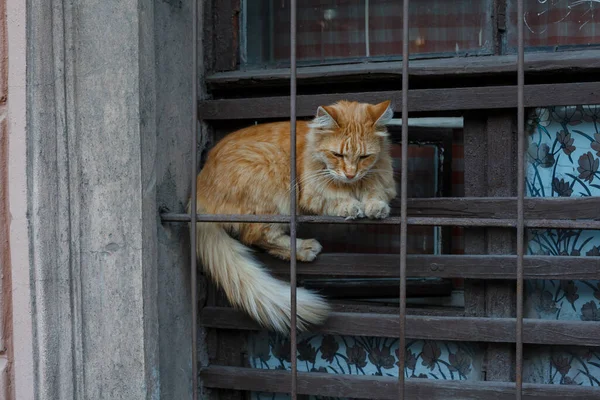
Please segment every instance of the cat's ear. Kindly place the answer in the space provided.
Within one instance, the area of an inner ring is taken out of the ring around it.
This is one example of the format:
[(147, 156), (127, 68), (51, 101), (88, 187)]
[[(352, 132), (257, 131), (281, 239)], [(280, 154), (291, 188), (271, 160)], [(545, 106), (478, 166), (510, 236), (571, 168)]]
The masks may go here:
[(388, 100), (381, 103), (374, 105), (369, 106), (369, 113), (373, 122), (373, 127), (378, 128), (375, 134), (379, 136), (387, 136), (388, 134), (385, 127), (391, 120), (394, 114), (393, 109), (391, 106), (391, 102), (392, 101)]
[(388, 124), (393, 117), (393, 110), (391, 106), (391, 100), (387, 100), (375, 105), (371, 105), (369, 110), (370, 114), (375, 126), (384, 126)]
[(340, 128), (336, 120), (337, 115), (336, 111), (333, 107), (327, 106), (319, 106), (315, 118), (310, 122), (309, 126), (310, 128), (323, 131), (327, 131), (336, 128)]

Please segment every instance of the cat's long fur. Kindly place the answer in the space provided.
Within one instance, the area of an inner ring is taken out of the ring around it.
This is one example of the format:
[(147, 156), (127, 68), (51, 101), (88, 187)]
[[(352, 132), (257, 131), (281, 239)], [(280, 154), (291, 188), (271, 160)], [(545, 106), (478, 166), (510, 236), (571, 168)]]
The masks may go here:
[[(389, 201), (396, 195), (386, 124), (394, 115), (387, 102), (376, 105), (344, 101), (319, 108), (312, 122), (297, 122), (297, 184), (298, 206), (301, 213), (340, 216), (348, 218), (385, 218), (389, 213)], [(251, 126), (228, 135), (210, 151), (205, 165), (197, 178), (197, 212), (211, 214), (290, 214), (290, 125), (288, 121)], [(290, 258), (290, 240), (284, 224), (196, 223), (198, 256), (206, 272), (223, 290), (233, 306), (242, 309), (263, 326), (287, 334), (290, 326), (290, 289), (288, 284), (274, 278), (253, 258), (247, 245), (254, 245), (265, 249), (272, 255), (285, 259)], [(297, 293), (298, 328), (303, 331), (310, 325), (323, 323), (330, 308), (321, 296), (299, 287)], [(297, 239), (297, 260), (313, 262), (322, 247), (315, 239)]]

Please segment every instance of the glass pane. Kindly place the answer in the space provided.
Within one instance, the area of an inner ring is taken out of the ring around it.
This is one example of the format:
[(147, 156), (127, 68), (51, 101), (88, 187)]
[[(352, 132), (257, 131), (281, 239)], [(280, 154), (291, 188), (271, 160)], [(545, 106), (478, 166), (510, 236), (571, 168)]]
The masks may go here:
[[(595, 197), (600, 196), (600, 122), (600, 105), (581, 105), (579, 106), (562, 106), (539, 108), (531, 111), (528, 119), (527, 128), (528, 138), (526, 183), (527, 197)], [(596, 280), (526, 280), (525, 314), (527, 318), (564, 320), (599, 321), (600, 282)], [(527, 254), (549, 256), (600, 257), (600, 231), (576, 229), (529, 229), (527, 233)]]
[[(600, 3), (596, 0), (525, 0), (525, 10), (524, 21), (525, 27), (524, 38), (526, 48), (547, 48), (597, 45), (600, 44)], [(516, 0), (510, 0), (509, 5), (510, 22), (508, 40), (509, 49), (513, 51), (517, 48), (518, 44)]]
[[(340, 335), (302, 334), (298, 336), (298, 372), (317, 372), (341, 375), (376, 376), (398, 377), (398, 366), (399, 344), (397, 338), (363, 337)], [(478, 344), (466, 342), (449, 342), (422, 340), (407, 340), (405, 350), (405, 378), (422, 378), (439, 380), (478, 381), (482, 380), (482, 369), (483, 355)], [(289, 339), (273, 333), (263, 331), (249, 334), (248, 347), (250, 368), (274, 370), (290, 370), (290, 344)], [(253, 399), (287, 399), (287, 395), (281, 394), (276, 397), (271, 394), (255, 393)]]
[(525, 345), (524, 350), (524, 382), (528, 383), (543, 384), (590, 386), (600, 386), (598, 379), (600, 375), (600, 348), (593, 347), (569, 346)]
[[(366, 58), (379, 59), (402, 55), (402, 2), (395, 0), (328, 0), (324, 1), (308, 0), (298, 3), (298, 41), (297, 56), (300, 63), (319, 63), (358, 60)], [(411, 4), (410, 50), (412, 54), (443, 55), (488, 54), (491, 47), (490, 0), (463, 0), (455, 2), (444, 0), (422, 0)], [(242, 62), (248, 65), (275, 65), (289, 63), (289, 29), (290, 17), (289, 0), (260, 0), (247, 3), (244, 8), (246, 14), (243, 19)]]
[[(336, 224), (330, 225), (303, 225), (299, 228), (307, 236), (317, 236), (325, 252), (357, 253), (398, 254), (400, 250), (400, 244), (399, 227), (392, 225), (358, 225), (352, 226)], [(440, 166), (443, 150), (436, 145), (427, 145), (415, 144), (409, 146), (408, 153), (408, 198), (431, 198), (439, 196)], [(438, 254), (441, 246), (440, 228), (427, 226), (409, 226), (407, 242), (408, 254)], [(400, 193), (401, 145), (395, 142), (391, 147), (397, 189)], [(399, 216), (400, 210), (392, 205), (391, 215)]]

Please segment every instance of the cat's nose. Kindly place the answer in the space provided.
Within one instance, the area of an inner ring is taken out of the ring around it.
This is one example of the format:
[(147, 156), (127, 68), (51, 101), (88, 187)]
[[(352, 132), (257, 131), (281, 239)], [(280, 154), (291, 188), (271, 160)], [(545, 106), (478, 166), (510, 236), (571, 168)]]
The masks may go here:
[(349, 179), (353, 179), (356, 175), (356, 173), (347, 173), (346, 171), (345, 176)]

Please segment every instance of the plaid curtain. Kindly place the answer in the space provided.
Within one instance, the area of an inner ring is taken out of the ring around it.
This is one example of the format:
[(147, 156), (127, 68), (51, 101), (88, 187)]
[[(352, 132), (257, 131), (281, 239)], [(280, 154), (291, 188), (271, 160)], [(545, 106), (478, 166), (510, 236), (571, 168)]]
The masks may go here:
[[(397, 56), (401, 54), (402, 38), (402, 2), (389, 0), (306, 0), (298, 3), (297, 56), (299, 61), (318, 61), (359, 58), (370, 56)], [(469, 52), (484, 52), (491, 48), (490, 0), (464, 0), (457, 2), (442, 0), (420, 0), (411, 4), (410, 52), (414, 53), (451, 54)], [(272, 51), (272, 62), (289, 60), (289, 27), (290, 19), (289, 0), (262, 0), (262, 5), (249, 17), (255, 19), (248, 33), (248, 41), (256, 41), (248, 48), (265, 58)], [(264, 26), (272, 24), (272, 38), (264, 38), (265, 34), (270, 35)], [(259, 50), (255, 42), (262, 40), (262, 46)], [(258, 58), (249, 53), (249, 60)], [(369, 17), (365, 19), (368, 8)], [(264, 28), (259, 33), (259, 26)]]
[[(402, 51), (402, 0), (305, 0), (298, 3), (297, 57), (299, 62), (325, 63), (337, 60), (356, 60), (371, 57), (400, 56)], [(491, 54), (493, 25), (491, 0), (419, 0), (410, 3), (410, 54), (428, 54), (432, 56), (451, 56), (457, 54)], [(525, 0), (525, 47), (539, 47), (600, 45), (600, 3), (596, 0)], [(289, 0), (260, 0), (253, 4), (248, 16), (248, 59), (250, 64), (271, 64), (289, 61), (289, 29), (290, 17)], [(508, 0), (508, 10), (507, 51), (514, 51), (517, 45), (516, 0)]]

